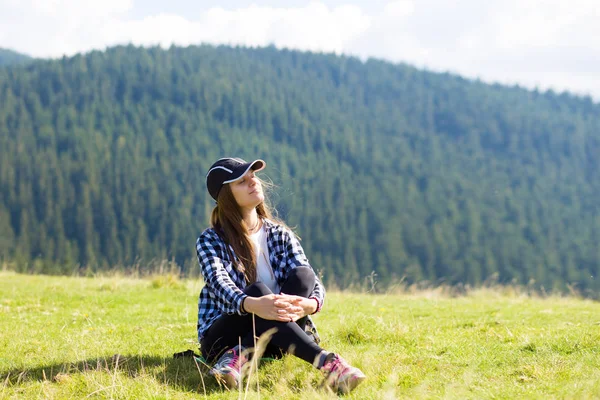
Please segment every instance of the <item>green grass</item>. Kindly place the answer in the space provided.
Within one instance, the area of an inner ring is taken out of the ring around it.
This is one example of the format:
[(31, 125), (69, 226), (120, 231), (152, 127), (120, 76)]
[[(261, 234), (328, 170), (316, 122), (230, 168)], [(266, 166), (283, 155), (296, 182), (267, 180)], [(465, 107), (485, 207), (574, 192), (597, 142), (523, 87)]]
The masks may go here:
[[(446, 296), (441, 290), (381, 295), (339, 292), (328, 293), (326, 307), (315, 318), (326, 349), (338, 352), (368, 375), (368, 379), (346, 398), (364, 399), (429, 398), (503, 398), (600, 398), (600, 304), (592, 301), (565, 297), (538, 298), (500, 289), (480, 289), (459, 297)], [(205, 366), (197, 368), (192, 359), (172, 359), (172, 353), (196, 348), (196, 304), (201, 282), (180, 280), (167, 276), (139, 279), (118, 276), (89, 278), (30, 276), (0, 271), (0, 398), (205, 398), (292, 399), (336, 398), (333, 394), (319, 387), (322, 375), (309, 365), (293, 357), (265, 364), (251, 380), (250, 389), (241, 393), (224, 391), (207, 375)]]

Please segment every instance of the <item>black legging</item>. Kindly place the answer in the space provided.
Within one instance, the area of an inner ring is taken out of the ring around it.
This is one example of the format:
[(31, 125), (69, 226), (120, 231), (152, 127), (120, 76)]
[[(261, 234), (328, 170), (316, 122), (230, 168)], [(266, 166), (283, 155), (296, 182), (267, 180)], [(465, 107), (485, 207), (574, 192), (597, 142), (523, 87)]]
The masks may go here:
[[(305, 332), (306, 316), (295, 322), (283, 322), (263, 319), (254, 314), (256, 336), (260, 337), (265, 332), (272, 328), (278, 329), (271, 338), (265, 353), (270, 356), (279, 356), (284, 353), (291, 352), (298, 357), (312, 364), (322, 350)], [(210, 362), (214, 361), (224, 352), (240, 343), (247, 348), (252, 348), (254, 344), (252, 314), (243, 315), (233, 314), (224, 314), (215, 321), (205, 334), (201, 341), (201, 351), (204, 358)], [(281, 289), (281, 293), (308, 297), (314, 288), (315, 284), (315, 275), (311, 268), (305, 267), (299, 267), (292, 270)], [(246, 287), (243, 292), (252, 297), (260, 297), (264, 295), (272, 294), (271, 290), (261, 282), (256, 282)]]

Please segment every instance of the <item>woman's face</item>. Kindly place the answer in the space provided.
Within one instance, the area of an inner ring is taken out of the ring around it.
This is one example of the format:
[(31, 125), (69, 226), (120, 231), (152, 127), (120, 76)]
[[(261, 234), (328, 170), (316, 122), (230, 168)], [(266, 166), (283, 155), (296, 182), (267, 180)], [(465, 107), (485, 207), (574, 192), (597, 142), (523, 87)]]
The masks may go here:
[(245, 209), (252, 209), (264, 201), (264, 195), (261, 183), (255, 175), (255, 171), (250, 170), (239, 180), (229, 184), (233, 195), (240, 208)]

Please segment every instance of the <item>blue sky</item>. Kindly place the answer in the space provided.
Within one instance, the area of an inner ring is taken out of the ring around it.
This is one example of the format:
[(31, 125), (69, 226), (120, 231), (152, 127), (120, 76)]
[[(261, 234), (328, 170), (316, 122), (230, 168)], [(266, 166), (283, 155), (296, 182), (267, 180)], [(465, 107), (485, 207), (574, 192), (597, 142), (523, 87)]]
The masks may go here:
[(447, 71), (486, 81), (571, 92), (591, 96), (600, 102), (600, 0), (381, 0), (363, 1), (341, 0), (288, 1), (254, 0), (191, 1), (187, 0), (0, 0), (0, 46), (38, 57), (59, 57), (125, 43), (148, 46), (158, 44), (162, 46), (207, 43), (243, 44), (249, 46), (262, 46), (273, 44), (280, 47), (354, 55), (361, 58), (376, 57), (395, 62), (402, 62), (435, 71)]

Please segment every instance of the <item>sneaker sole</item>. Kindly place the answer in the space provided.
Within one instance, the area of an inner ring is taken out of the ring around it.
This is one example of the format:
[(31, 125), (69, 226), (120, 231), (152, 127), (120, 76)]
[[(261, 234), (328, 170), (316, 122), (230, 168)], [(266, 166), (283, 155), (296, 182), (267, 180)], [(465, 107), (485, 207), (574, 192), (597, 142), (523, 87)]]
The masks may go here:
[(361, 383), (366, 379), (366, 378), (366, 375), (358, 376), (352, 378), (347, 381), (343, 382), (340, 383), (338, 387), (338, 392), (340, 392), (344, 394), (348, 394), (349, 393), (353, 390)]
[(238, 387), (238, 381), (233, 374), (230, 373), (226, 374), (222, 374), (219, 372), (215, 371), (211, 371), (210, 374), (214, 376), (218, 383), (225, 386), (226, 388), (230, 390), (237, 389)]

